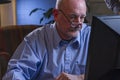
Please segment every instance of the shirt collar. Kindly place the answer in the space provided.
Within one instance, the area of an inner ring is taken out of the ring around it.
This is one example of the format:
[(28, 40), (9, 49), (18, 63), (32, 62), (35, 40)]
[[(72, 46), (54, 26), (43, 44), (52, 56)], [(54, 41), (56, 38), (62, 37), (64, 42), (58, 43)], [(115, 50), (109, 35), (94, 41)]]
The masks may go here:
[(81, 34), (81, 31), (79, 32), (77, 37), (70, 42), (72, 43), (70, 43), (73, 48), (77, 49), (80, 45), (81, 38), (80, 40), (81, 36), (80, 38)]
[(62, 39), (60, 37), (57, 31), (56, 27), (56, 23), (53, 24), (54, 30), (53, 29), (54, 33), (54, 40), (53, 38), (54, 42), (54, 46), (56, 49)]

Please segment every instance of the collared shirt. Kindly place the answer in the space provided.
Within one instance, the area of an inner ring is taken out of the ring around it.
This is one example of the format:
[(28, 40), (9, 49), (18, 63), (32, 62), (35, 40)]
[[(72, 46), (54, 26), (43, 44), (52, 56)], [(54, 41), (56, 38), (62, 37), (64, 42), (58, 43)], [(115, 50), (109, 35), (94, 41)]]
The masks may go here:
[(91, 28), (85, 24), (83, 24), (82, 28), (79, 33), (77, 37), (69, 42), (67, 41), (62, 40), (58, 34), (56, 29), (55, 24), (51, 24), (40, 28), (38, 28), (26, 36), (22, 42), (18, 47), (14, 54), (10, 60), (8, 64), (8, 68), (7, 72), (3, 78), (3, 80), (53, 80), (62, 72), (66, 72), (66, 73), (78, 75), (86, 73), (85, 72), (86, 59), (87, 57), (88, 47), (90, 32)]

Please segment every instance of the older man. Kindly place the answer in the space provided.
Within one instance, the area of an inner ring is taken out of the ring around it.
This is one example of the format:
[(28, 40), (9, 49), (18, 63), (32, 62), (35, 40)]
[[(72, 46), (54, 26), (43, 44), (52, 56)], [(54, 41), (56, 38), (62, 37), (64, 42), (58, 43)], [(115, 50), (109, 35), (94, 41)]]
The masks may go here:
[(3, 80), (55, 80), (53, 79), (62, 80), (83, 80), (83, 76), (85, 72), (86, 59), (87, 57), (88, 45), (91, 27), (83, 23), (86, 16), (86, 5), (85, 0), (57, 0), (55, 9), (53, 11), (55, 22), (54, 24), (45, 25), (44, 27), (36, 29), (28, 35), (27, 35), (19, 46), (10, 60), (8, 64), (8, 69), (5, 76), (4, 76)]

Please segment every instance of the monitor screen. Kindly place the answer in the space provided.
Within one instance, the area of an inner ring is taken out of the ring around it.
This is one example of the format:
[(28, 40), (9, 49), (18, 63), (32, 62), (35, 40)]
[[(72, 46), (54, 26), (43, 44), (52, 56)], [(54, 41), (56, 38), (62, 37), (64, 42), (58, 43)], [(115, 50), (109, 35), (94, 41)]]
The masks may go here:
[(90, 38), (88, 52), (87, 64), (86, 67), (85, 80), (120, 80), (120, 16), (114, 15), (110, 15), (112, 16), (93, 16), (92, 21), (91, 27), (92, 26)]

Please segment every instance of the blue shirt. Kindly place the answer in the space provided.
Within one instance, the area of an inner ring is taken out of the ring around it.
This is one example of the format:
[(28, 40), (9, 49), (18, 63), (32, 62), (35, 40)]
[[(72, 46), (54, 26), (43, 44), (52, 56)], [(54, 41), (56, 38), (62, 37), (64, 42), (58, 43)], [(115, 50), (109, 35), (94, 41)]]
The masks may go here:
[(8, 64), (8, 69), (6, 74), (3, 79), (4, 80), (53, 80), (62, 72), (66, 72), (66, 73), (78, 75), (86, 73), (85, 72), (85, 67), (88, 49), (88, 47), (90, 32), (91, 28), (85, 24), (83, 24), (82, 28), (80, 31), (80, 32), (77, 37), (69, 42), (67, 41), (62, 40), (58, 34), (56, 29), (55, 24), (51, 24), (40, 28), (38, 28), (26, 36), (20, 45), (19, 45), (14, 54), (10, 60)]

